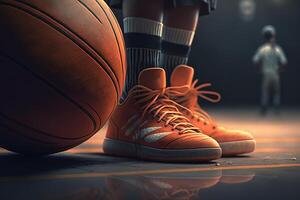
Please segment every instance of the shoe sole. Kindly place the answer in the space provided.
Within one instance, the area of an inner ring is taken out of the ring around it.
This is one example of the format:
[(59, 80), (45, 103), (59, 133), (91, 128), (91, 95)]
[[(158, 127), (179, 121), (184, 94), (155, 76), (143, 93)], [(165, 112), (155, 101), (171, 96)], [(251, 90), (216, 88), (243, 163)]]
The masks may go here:
[(247, 140), (243, 141), (239, 141), (229, 142), (219, 143), (220, 146), (222, 150), (222, 156), (232, 156), (244, 154), (250, 153), (254, 151), (255, 149), (256, 144), (255, 140)]
[(105, 154), (116, 156), (127, 157), (131, 157), (154, 161), (173, 162), (205, 162), (217, 159), (221, 157), (222, 153), (221, 148), (205, 148), (191, 149), (179, 150), (161, 149), (153, 148), (142, 145), (138, 145), (130, 143), (106, 138), (103, 144), (103, 150)]

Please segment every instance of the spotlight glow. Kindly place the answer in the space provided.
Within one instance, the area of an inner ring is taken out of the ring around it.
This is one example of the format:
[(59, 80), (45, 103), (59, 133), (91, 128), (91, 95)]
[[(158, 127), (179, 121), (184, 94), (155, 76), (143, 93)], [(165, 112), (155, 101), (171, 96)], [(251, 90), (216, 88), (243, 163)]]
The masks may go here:
[(254, 19), (256, 11), (256, 4), (254, 0), (240, 0), (239, 7), (239, 11), (242, 19), (246, 21), (252, 21)]

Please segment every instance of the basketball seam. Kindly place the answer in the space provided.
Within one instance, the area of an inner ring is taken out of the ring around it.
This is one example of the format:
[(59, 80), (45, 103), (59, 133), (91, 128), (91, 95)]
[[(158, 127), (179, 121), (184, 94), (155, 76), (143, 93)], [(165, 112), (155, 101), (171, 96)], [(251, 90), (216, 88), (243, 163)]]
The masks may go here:
[[(5, 113), (0, 112), (1, 117), (6, 119), (15, 123), (19, 126), (24, 127), (22, 128), (28, 129), (35, 132), (40, 133), (49, 137), (52, 138), (67, 140), (80, 140), (80, 139), (88, 137), (94, 133), (94, 132), (91, 133), (82, 137), (74, 138), (69, 138), (54, 136), (48, 133), (34, 128), (20, 122), (9, 117), (4, 114)], [(5, 125), (2, 122), (2, 126), (4, 126), (13, 130), (15, 130), (10, 127), (11, 126)], [(25, 137), (31, 138), (32, 137), (26, 136), (28, 135), (20, 134), (23, 135)]]
[[(124, 63), (121, 53), (121, 47), (120, 47), (116, 32), (114, 32), (116, 31), (112, 28), (112, 30), (114, 33), (114, 35), (116, 39), (118, 46), (120, 56), (122, 67), (122, 73), (124, 77), (123, 76), (123, 80), (125, 79), (124, 72), (125, 71), (123, 67), (124, 67)], [(105, 15), (111, 26), (111, 27), (113, 27), (112, 23), (104, 9), (101, 5), (98, 0), (96, 0), (96, 2), (103, 11), (104, 11)], [(111, 13), (113, 16), (115, 20), (114, 14)], [(120, 31), (119, 25), (117, 25), (119, 30)], [(121, 32), (122, 34), (122, 31)], [(123, 41), (124, 43), (124, 40)]]
[[(124, 80), (125, 78), (124, 74), (124, 70), (123, 66), (124, 64), (123, 59), (121, 53), (121, 47), (120, 47), (118, 39), (116, 33), (113, 28), (113, 26), (107, 15), (107, 14), (100, 4), (98, 3), (100, 2), (96, 1), (96, 4), (100, 6), (99, 7), (103, 10), (101, 11), (104, 11), (106, 17), (110, 24), (112, 28), (112, 32), (114, 33), (115, 39), (116, 40), (119, 51), (120, 59), (121, 59), (121, 63), (122, 77), (123, 75), (122, 79)], [(79, 3), (83, 6), (96, 18), (99, 23), (103, 24), (102, 22), (92, 10), (81, 0), (78, 0)], [(119, 86), (120, 90), (122, 90), (121, 86), (120, 88)], [(119, 32), (120, 30), (118, 26)], [(120, 87), (120, 82), (119, 85)], [(113, 16), (114, 18), (114, 15)], [(122, 34), (122, 31), (121, 32)], [(123, 41), (124, 43), (124, 40)]]
[[(22, 64), (17, 61), (11, 57), (5, 54), (3, 54), (0, 50), (0, 54), (2, 54), (2, 56), (6, 57), (21, 67), (25, 70), (30, 72), (33, 76), (40, 80), (41, 80), (46, 83), (49, 87), (53, 89), (59, 94), (68, 100), (75, 105), (84, 113), (90, 118), (92, 122), (94, 127), (92, 128), (94, 129), (90, 134), (89, 132), (89, 136), (99, 130), (96, 129), (96, 122), (93, 116), (79, 104), (70, 97), (69, 96), (65, 94), (49, 82), (41, 76), (35, 73), (29, 69), (29, 68)], [(9, 120), (13, 121), (18, 124), (22, 126), (37, 132), (40, 133), (44, 134), (48, 136), (53, 137), (64, 139), (70, 139), (70, 140), (83, 138), (86, 137), (86, 136), (78, 138), (67, 138), (54, 136), (50, 134), (28, 126), (27, 125), (20, 122), (18, 120), (12, 119), (9, 117), (8, 117), (0, 111), (0, 115)]]
[[(99, 114), (94, 108), (94, 107), (89, 104), (90, 103), (85, 102), (85, 103), (89, 108), (90, 106), (90, 109), (94, 111), (98, 118), (100, 122), (99, 124), (100, 124), (101, 127), (102, 121), (101, 123), (101, 118)], [(95, 130), (97, 130), (97, 131), (101, 128), (96, 127)]]
[[(0, 127), (1, 126), (8, 129), (9, 130), (11, 130), (20, 135), (25, 139), (29, 139), (33, 141), (33, 142), (42, 143), (46, 143), (46, 145), (58, 145), (59, 147), (59, 149), (55, 149), (55, 150), (51, 151), (50, 150), (50, 154), (59, 152), (70, 149), (71, 148), (75, 147), (79, 144), (65, 145), (60, 145), (56, 143), (50, 143), (46, 141), (42, 140), (39, 140), (23, 134), (17, 130), (14, 129), (9, 126), (8, 126), (4, 124), (0, 123)], [(2, 147), (7, 148), (7, 150), (13, 150), (14, 152), (14, 149), (9, 146), (5, 145), (7, 144), (2, 144)], [(90, 138), (91, 136), (92, 135), (88, 135), (84, 137), (86, 138)], [(70, 139), (58, 138), (61, 139), (68, 140)], [(80, 138), (81, 141), (84, 138)], [(77, 143), (81, 143), (79, 140)], [(46, 154), (48, 154), (49, 152), (48, 150)], [(49, 148), (53, 148), (53, 146), (52, 146)], [(74, 140), (78, 140), (80, 139), (76, 139)], [(19, 151), (17, 150), (17, 152), (21, 152)], [(1, 145), (1, 141), (0, 143)], [(35, 154), (34, 152), (33, 154)], [(42, 154), (44, 154), (43, 152)]]
[[(17, 130), (13, 128), (12, 127), (7, 125), (8, 124), (0, 123), (0, 127), (1, 126), (10, 130), (13, 131), (13, 132), (18, 134), (25, 138), (29, 138), (34, 141), (38, 142), (42, 142), (50, 145), (52, 144), (56, 144), (54, 143), (50, 143), (47, 141), (40, 140), (35, 138), (31, 138), (30, 136), (27, 136), (23, 134)], [(8, 118), (5, 116), (1, 113), (0, 113), (1, 117), (5, 118), (6, 119)], [(9, 118), (8, 120), (10, 120)]]
[(88, 10), (97, 20), (98, 22), (99, 20), (100, 24), (104, 24), (102, 22), (96, 14), (81, 0), (78, 0), (78, 2)]
[[(117, 92), (117, 96), (119, 97), (119, 92), (118, 88), (120, 88), (120, 84), (115, 73), (110, 66), (103, 56), (90, 45), (89, 43), (76, 33), (74, 32), (67, 26), (63, 23), (49, 15), (49, 14), (42, 11), (30, 4), (26, 2), (21, 1), (17, 1), (15, 0), (16, 3), (20, 3), (26, 6), (28, 6), (37, 11), (43, 14), (45, 16), (40, 16), (25, 8), (15, 5), (8, 3), (1, 3), (1, 4), (10, 6), (23, 11), (35, 17), (59, 32), (74, 42), (77, 46), (91, 57), (106, 73), (110, 78), (112, 81)], [(108, 68), (109, 69), (107, 69), (100, 64), (104, 64), (103, 63), (99, 62), (97, 58), (88, 50), (81, 44), (80, 45), (80, 41), (93, 51), (95, 52), (96, 56), (97, 56), (102, 59), (104, 63)], [(43, 18), (48, 18), (64, 28), (66, 30), (63, 30), (56, 25), (49, 22), (45, 19)], [(74, 35), (73, 37), (71, 35), (66, 32), (69, 32)], [(80, 40), (77, 41), (74, 37), (75, 36), (75, 37)], [(118, 85), (119, 87), (116, 86)]]
[[(115, 21), (119, 22), (118, 21), (111, 9), (109, 9), (109, 10), (111, 14), (115, 20)], [(122, 68), (123, 72), (124, 80), (126, 77), (126, 69)], [(117, 26), (120, 32), (123, 33), (123, 31), (120, 26), (118, 22), (117, 25)], [(122, 40), (123, 44), (125, 44), (125, 40), (124, 39), (123, 34), (120, 36), (122, 36)], [(126, 53), (126, 49), (125, 45), (124, 46), (124, 50)], [(126, 59), (126, 55), (125, 54), (125, 60)], [(122, 63), (126, 63), (126, 61), (126, 60), (125, 61), (125, 62)], [(123, 59), (121, 60), (123, 61)]]

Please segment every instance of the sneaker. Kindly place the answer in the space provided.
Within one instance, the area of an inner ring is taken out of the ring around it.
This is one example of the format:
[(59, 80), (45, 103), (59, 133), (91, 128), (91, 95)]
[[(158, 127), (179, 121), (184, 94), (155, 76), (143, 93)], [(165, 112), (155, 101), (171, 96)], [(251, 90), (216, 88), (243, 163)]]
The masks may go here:
[(222, 149), (223, 156), (229, 156), (249, 153), (254, 151), (255, 147), (255, 141), (253, 137), (250, 133), (244, 131), (238, 130), (230, 130), (223, 127), (217, 125), (210, 115), (201, 108), (198, 103), (198, 97), (200, 97), (211, 102), (216, 102), (220, 101), (221, 96), (217, 92), (209, 91), (203, 91), (203, 88), (209, 87), (211, 84), (204, 84), (197, 86), (197, 80), (193, 82), (194, 71), (192, 67), (189, 67), (184, 65), (180, 65), (172, 72), (170, 83), (171, 83), (171, 87), (167, 89), (168, 97), (173, 100), (180, 105), (179, 110), (197, 127), (205, 134), (211, 137), (217, 141)]
[(179, 111), (175, 102), (171, 100), (165, 95), (166, 81), (165, 71), (160, 68), (150, 68), (142, 71), (139, 76), (139, 84), (130, 90), (127, 97), (124, 102), (117, 107), (110, 120), (103, 146), (104, 153), (111, 155), (130, 157), (159, 161), (174, 162), (208, 161), (220, 158), (221, 154), (221, 149), (216, 141), (201, 132), (198, 128), (191, 124), (187, 118)]

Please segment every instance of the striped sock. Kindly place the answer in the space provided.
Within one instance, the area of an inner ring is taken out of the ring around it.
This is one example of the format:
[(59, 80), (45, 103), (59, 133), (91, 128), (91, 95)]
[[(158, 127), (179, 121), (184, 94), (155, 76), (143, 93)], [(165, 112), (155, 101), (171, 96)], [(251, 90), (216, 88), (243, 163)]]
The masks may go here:
[(123, 19), (124, 25), (124, 31), (125, 41), (127, 49), (127, 65), (128, 63), (127, 72), (125, 86), (123, 92), (122, 99), (125, 99), (129, 90), (137, 84), (139, 72), (144, 69), (150, 67), (156, 67), (160, 66), (161, 48), (161, 41), (163, 26), (162, 22), (150, 20), (145, 18), (133, 17), (127, 17)]
[(172, 72), (175, 67), (181, 64), (187, 64), (190, 51), (192, 42), (193, 41), (195, 32), (187, 30), (174, 28), (170, 27), (164, 27), (163, 32), (162, 51), (162, 55), (161, 64), (164, 68), (166, 71), (167, 75), (167, 79), (169, 80)]

